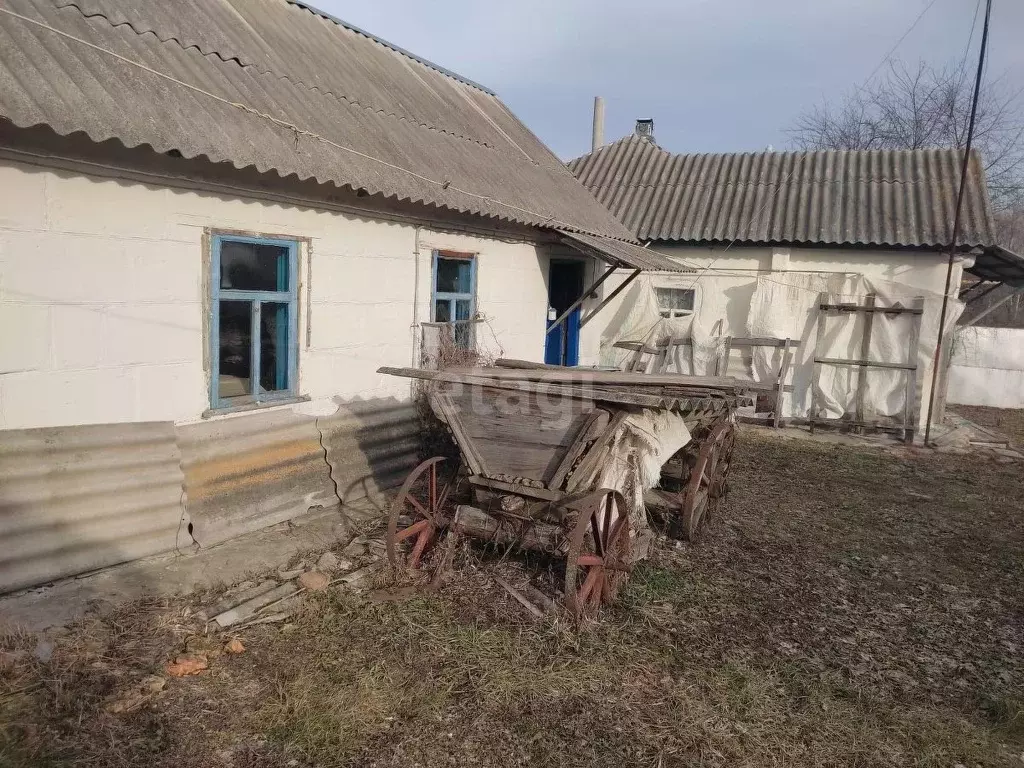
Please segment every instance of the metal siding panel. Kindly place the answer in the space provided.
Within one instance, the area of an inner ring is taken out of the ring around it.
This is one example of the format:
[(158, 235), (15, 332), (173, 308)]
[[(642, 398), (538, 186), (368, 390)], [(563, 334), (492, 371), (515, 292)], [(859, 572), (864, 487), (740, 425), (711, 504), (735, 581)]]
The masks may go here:
[(8, 431), (0, 432), (0, 536), (4, 543), (0, 557), (0, 593), (31, 586), (191, 545), (184, 503), (183, 477), (173, 425), (169, 422), (154, 423), (96, 425)]

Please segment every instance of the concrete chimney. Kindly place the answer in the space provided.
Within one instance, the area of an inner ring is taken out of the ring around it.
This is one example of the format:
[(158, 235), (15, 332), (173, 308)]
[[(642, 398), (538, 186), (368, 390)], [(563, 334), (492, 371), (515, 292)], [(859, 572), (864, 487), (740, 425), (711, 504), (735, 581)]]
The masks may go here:
[(593, 116), (592, 139), (592, 151), (596, 150), (604, 144), (604, 131), (605, 103), (603, 97), (599, 96), (595, 96), (594, 101)]

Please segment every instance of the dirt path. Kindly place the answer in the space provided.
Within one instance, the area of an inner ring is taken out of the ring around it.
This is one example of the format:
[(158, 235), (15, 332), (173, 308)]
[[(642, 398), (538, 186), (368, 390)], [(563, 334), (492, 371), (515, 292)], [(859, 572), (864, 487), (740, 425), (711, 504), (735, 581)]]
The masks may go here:
[[(664, 548), (634, 575), (623, 601), (598, 624), (579, 632), (557, 618), (533, 620), (467, 555), (456, 578), (439, 594), (383, 604), (334, 589), (309, 599), (290, 624), (245, 629), (242, 654), (218, 653), (231, 635), (201, 636), (194, 612), (197, 601), (140, 602), (75, 627), (59, 639), (48, 664), (35, 660), (33, 638), (4, 638), (10, 652), (0, 673), (0, 765), (153, 766), (456, 766), (471, 765), (806, 766), (1017, 766), (1024, 764), (1024, 492), (1019, 465), (994, 466), (969, 457), (897, 458), (886, 453), (745, 434), (739, 443), (733, 486), (726, 508), (701, 547)], [(154, 683), (167, 661), (186, 650), (209, 655), (209, 669), (195, 676)]]

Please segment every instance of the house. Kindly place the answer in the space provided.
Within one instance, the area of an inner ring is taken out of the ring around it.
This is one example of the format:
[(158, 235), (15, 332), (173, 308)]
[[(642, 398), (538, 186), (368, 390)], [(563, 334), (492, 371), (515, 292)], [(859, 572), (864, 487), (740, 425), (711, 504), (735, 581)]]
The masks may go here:
[(323, 508), (330, 510), (399, 483), (417, 458), (418, 422), (408, 381), (376, 374), (378, 367), (420, 363), (426, 328), (447, 327), (454, 343), (537, 360), (597, 357), (563, 321), (555, 343), (547, 342), (549, 315), (567, 312), (574, 324), (601, 301), (579, 291), (611, 270), (685, 269), (636, 245), (629, 232), (489, 90), (299, 1), (280, 0), (7, 0), (0, 9), (0, 525), (4, 533), (0, 592), (153, 554), (213, 544)]
[[(697, 275), (651, 276), (638, 281), (612, 311), (618, 318), (604, 328), (602, 362), (619, 365), (627, 354), (615, 344), (646, 332), (664, 345), (666, 337), (686, 338), (690, 352), (675, 362), (681, 369), (702, 373), (723, 372), (720, 353), (724, 343), (729, 373), (769, 378), (780, 373), (780, 352), (772, 347), (739, 354), (723, 340), (741, 337), (788, 339), (800, 345), (788, 374), (781, 412), (796, 421), (850, 421), (921, 429), (925, 422), (963, 153), (953, 150), (776, 152), (676, 155), (655, 142), (652, 121), (643, 120), (634, 133), (568, 163), (575, 176), (651, 251), (670, 256), (697, 270)], [(970, 159), (944, 339), (948, 354), (953, 324), (963, 307), (956, 294), (965, 268), (986, 279), (1024, 285), (1024, 260), (995, 246), (983, 171), (976, 153)], [(867, 302), (908, 309), (906, 316), (865, 311)], [(881, 362), (883, 367), (814, 363), (816, 359)], [(945, 377), (940, 380), (934, 421), (941, 419)], [(924, 306), (917, 318), (910, 312), (918, 301)], [(838, 311), (858, 303), (863, 311)]]

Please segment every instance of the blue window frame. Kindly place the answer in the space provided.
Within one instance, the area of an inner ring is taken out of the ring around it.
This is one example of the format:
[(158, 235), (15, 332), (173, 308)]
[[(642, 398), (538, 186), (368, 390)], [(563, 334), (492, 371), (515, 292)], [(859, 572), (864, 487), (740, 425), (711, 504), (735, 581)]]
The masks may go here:
[(431, 317), (432, 322), (453, 323), (455, 345), (467, 350), (473, 346), (473, 320), (475, 316), (475, 298), (476, 258), (471, 254), (462, 254), (436, 250), (433, 255)]
[(297, 326), (298, 245), (295, 241), (222, 235), (212, 237), (211, 364), (211, 404), (213, 408), (228, 408), (296, 397), (297, 392), (298, 353)]

